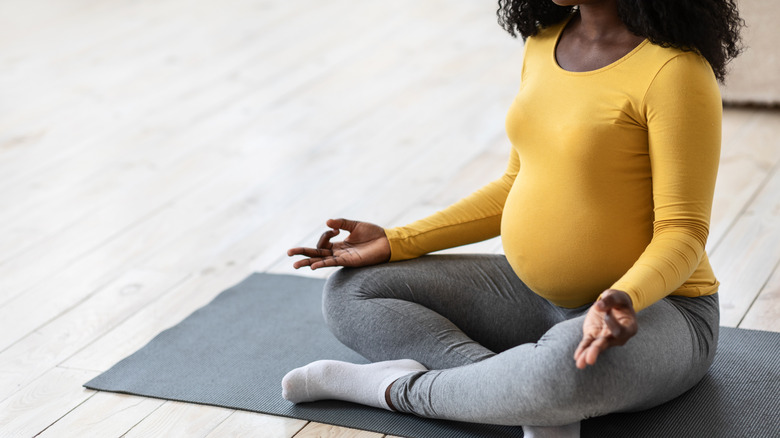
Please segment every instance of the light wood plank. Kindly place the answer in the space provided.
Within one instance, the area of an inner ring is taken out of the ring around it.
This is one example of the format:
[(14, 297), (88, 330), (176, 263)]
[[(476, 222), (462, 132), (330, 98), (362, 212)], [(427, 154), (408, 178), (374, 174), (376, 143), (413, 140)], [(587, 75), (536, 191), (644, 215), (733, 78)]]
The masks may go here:
[(762, 169), (750, 158), (743, 155), (735, 157), (722, 159), (716, 186), (710, 225), (710, 232), (707, 244), (707, 251), (712, 254), (743, 213), (751, 199), (766, 181), (767, 171)]
[(739, 325), (740, 328), (780, 332), (780, 265), (775, 267), (774, 272), (746, 313)]
[(727, 107), (723, 107), (722, 134), (722, 156), (723, 156), (733, 151), (738, 152), (740, 144), (734, 138), (740, 135), (744, 135), (744, 131), (750, 128), (750, 126), (754, 126), (753, 122), (759, 112), (755, 108), (735, 107)]
[(347, 428), (325, 424), (311, 422), (298, 433), (294, 438), (381, 438), (385, 435), (374, 432), (362, 431), (357, 429)]
[(41, 433), (38, 437), (43, 438), (54, 438), (113, 437), (119, 437), (138, 423), (140, 419), (148, 416), (163, 405), (166, 401), (157, 399), (105, 392), (97, 392), (91, 397)]
[(249, 274), (244, 267), (235, 267), (223, 269), (214, 268), (190, 278), (173, 290), (133, 314), (112, 330), (63, 362), (63, 366), (104, 371), (120, 360), (142, 347), (161, 331), (174, 325), (199, 308), (205, 305), (221, 291), (238, 282)]
[(98, 374), (92, 371), (76, 370), (60, 368), (52, 368), (45, 374), (27, 386), (20, 385), (19, 391), (12, 396), (0, 402), (0, 434), (4, 437), (30, 437), (40, 432), (92, 396), (94, 391), (86, 390), (81, 385)]
[(718, 178), (715, 190), (709, 240), (707, 248), (710, 253), (714, 251), (740, 215), (743, 214), (748, 204), (766, 182), (772, 170), (780, 161), (780, 147), (777, 147), (780, 136), (780, 114), (775, 111), (754, 111), (754, 116), (744, 120), (745, 113), (737, 113), (743, 125), (725, 137)]
[(721, 283), (719, 291), (721, 307), (721, 324), (725, 326), (737, 326), (771, 275), (780, 260), (780, 203), (777, 196), (780, 191), (780, 172), (775, 169), (764, 186), (712, 254), (711, 263)]
[(205, 437), (229, 417), (233, 411), (228, 409), (196, 404), (167, 401), (160, 407), (144, 418), (125, 433), (123, 436), (129, 438), (165, 437), (172, 438), (188, 438)]
[(206, 438), (220, 438), (224, 437), (239, 438), (244, 437), (251, 438), (260, 436), (270, 438), (290, 438), (294, 436), (308, 423), (307, 421), (267, 415), (242, 411), (235, 411), (222, 423), (208, 434)]
[[(33, 381), (73, 354), (91, 343), (119, 324), (128, 317), (155, 300), (162, 291), (166, 291), (181, 281), (182, 277), (150, 271), (129, 271), (116, 281), (108, 285), (77, 306), (33, 332), (0, 353), (0, 400), (7, 398), (24, 385)], [(21, 315), (13, 318), (18, 321), (28, 316)]]
[(480, 153), (454, 172), (450, 172), (445, 175), (446, 179), (439, 184), (420, 200), (428, 205), (432, 205), (438, 208), (444, 208), (454, 203), (488, 183), (502, 176), (505, 172), (511, 148), (509, 141), (503, 132), (498, 132), (498, 137), (487, 143)]

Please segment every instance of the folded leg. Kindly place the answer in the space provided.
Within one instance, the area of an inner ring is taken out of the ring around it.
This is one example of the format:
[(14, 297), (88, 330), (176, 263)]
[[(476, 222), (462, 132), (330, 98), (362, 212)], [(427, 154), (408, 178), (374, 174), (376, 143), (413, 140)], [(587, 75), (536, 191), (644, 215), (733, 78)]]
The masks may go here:
[(576, 369), (572, 355), (582, 335), (583, 315), (557, 324), (536, 342), (520, 345), (482, 361), (456, 368), (414, 373), (400, 378), (390, 388), (391, 402), (397, 410), (425, 417), (491, 424), (553, 426), (575, 423), (583, 419), (615, 412), (647, 409), (676, 397), (690, 388), (703, 377), (712, 361), (717, 343), (718, 309), (717, 296), (692, 298), (670, 297), (638, 313), (639, 333), (624, 346), (611, 348), (601, 354), (595, 365), (583, 370)]
[(372, 361), (394, 360), (404, 358), (416, 360), (431, 369), (445, 369), (481, 361), (521, 344), (536, 341), (552, 326), (568, 317), (569, 311), (555, 306), (532, 292), (517, 277), (503, 255), (441, 255), (357, 269), (343, 269), (331, 276), (325, 288), (323, 308), (327, 323), (339, 340)]

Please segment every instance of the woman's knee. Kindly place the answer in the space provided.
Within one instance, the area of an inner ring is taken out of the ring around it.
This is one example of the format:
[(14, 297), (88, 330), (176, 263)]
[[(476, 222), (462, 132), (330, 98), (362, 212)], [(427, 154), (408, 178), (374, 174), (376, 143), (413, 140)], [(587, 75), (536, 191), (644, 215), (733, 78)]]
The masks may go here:
[(342, 326), (349, 325), (351, 320), (360, 312), (355, 308), (370, 295), (372, 275), (368, 272), (371, 268), (342, 268), (331, 275), (324, 285), (322, 308), (324, 317), (327, 324), (336, 335)]
[(515, 382), (506, 382), (496, 389), (496, 397), (502, 401), (494, 410), (496, 414), (504, 418), (501, 424), (516, 425), (557, 426), (573, 423), (594, 415), (598, 409), (593, 402), (598, 397), (590, 397), (580, 375), (579, 376), (575, 367), (570, 365), (568, 360), (558, 360), (552, 361), (536, 362), (532, 367), (523, 369), (527, 376)]
[(331, 326), (343, 318), (339, 317), (348, 301), (347, 297), (350, 287), (348, 286), (351, 275), (348, 275), (349, 271), (343, 269), (339, 269), (328, 278), (323, 289), (322, 304), (323, 315), (328, 326)]
[[(542, 426), (557, 426), (576, 422), (588, 417), (600, 414), (599, 393), (598, 380), (592, 370), (577, 369), (573, 354), (581, 338), (582, 317), (558, 323), (534, 344), (522, 346), (524, 355), (523, 377), (517, 380), (517, 386), (506, 388), (513, 393), (522, 395), (515, 400), (518, 404), (515, 408), (529, 419), (533, 419), (533, 423), (524, 423)], [(508, 398), (513, 399), (508, 393)]]

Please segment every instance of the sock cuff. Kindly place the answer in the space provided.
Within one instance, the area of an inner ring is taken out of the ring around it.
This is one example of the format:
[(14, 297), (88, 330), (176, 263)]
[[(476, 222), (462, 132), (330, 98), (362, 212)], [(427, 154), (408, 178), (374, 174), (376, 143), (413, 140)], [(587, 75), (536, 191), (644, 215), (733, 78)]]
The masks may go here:
[(398, 380), (409, 375), (421, 372), (423, 370), (406, 370), (400, 371), (387, 376), (383, 379), (379, 387), (379, 401), (380, 405), (385, 409), (393, 411), (387, 403), (385, 395), (388, 387)]
[(391, 375), (382, 380), (381, 384), (379, 385), (378, 402), (381, 407), (387, 410), (392, 411), (386, 400), (385, 393), (386, 395), (387, 388), (395, 382), (401, 376)]

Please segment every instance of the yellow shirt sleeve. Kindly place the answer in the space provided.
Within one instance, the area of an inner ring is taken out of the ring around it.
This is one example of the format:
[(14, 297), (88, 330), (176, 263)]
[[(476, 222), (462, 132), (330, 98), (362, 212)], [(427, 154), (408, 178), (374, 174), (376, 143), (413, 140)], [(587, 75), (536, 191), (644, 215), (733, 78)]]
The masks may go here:
[(417, 257), (430, 252), (485, 240), (499, 235), (503, 208), (510, 189), (518, 172), (520, 165), (516, 151), (513, 148), (506, 171), (500, 178), (486, 185), (472, 194), (449, 207), (430, 216), (405, 226), (385, 230), (391, 246), (391, 261), (398, 261)]
[[(704, 257), (720, 151), (722, 108), (719, 91), (710, 67), (700, 56), (687, 52), (672, 59), (658, 72), (647, 92), (643, 104), (647, 120), (654, 212), (652, 240), (635, 263), (612, 287), (630, 294), (637, 312), (680, 288), (694, 273)], [(682, 294), (692, 296), (699, 295), (695, 293)]]

